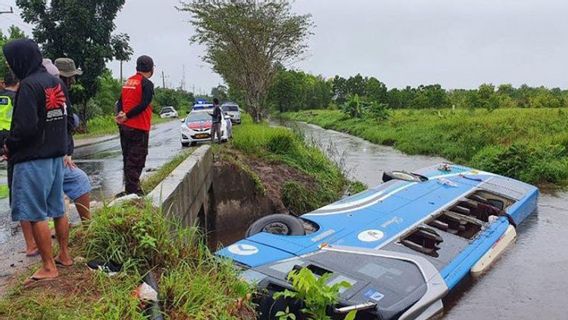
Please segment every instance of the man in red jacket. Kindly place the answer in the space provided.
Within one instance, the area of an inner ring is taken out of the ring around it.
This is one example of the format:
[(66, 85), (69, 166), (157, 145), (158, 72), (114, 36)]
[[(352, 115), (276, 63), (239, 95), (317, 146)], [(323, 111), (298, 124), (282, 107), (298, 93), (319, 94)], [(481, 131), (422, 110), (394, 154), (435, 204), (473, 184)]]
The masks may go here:
[(121, 196), (129, 194), (134, 194), (143, 195), (143, 191), (140, 186), (140, 176), (145, 165), (148, 150), (149, 132), (151, 127), (152, 109), (151, 103), (154, 95), (154, 84), (148, 79), (152, 77), (154, 70), (154, 64), (152, 59), (148, 56), (140, 56), (137, 60), (136, 74), (127, 80), (122, 89), (122, 93), (117, 105), (117, 112), (116, 121), (119, 125), (121, 143), (123, 158), (123, 164), (125, 191), (118, 194), (117, 196)]

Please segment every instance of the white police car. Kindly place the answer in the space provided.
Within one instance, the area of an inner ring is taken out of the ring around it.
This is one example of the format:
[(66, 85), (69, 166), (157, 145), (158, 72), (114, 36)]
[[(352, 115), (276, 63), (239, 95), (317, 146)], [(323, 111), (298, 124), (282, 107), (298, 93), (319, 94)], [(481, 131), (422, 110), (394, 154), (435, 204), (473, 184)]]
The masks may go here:
[[(187, 147), (198, 143), (211, 141), (211, 135), (212, 119), (211, 114), (213, 111), (213, 104), (205, 104), (201, 104), (195, 105), (193, 109), (182, 122), (180, 130), (181, 132), (181, 142), (182, 146)], [(226, 141), (231, 138), (232, 133), (230, 120), (222, 113), (221, 130), (221, 140)]]

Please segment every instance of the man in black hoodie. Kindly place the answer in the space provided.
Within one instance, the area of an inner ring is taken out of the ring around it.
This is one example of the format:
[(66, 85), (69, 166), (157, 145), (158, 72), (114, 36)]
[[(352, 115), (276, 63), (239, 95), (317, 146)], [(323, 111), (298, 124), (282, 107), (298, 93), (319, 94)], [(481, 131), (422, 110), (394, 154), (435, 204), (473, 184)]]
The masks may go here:
[[(4, 148), (9, 160), (13, 164), (12, 199), (11, 204), (13, 221), (29, 221), (32, 225), (33, 235), (42, 259), (42, 267), (26, 282), (31, 282), (52, 279), (58, 276), (57, 264), (67, 266), (72, 265), (73, 261), (69, 254), (67, 245), (69, 228), (68, 221), (64, 214), (63, 185), (63, 158), (67, 150), (67, 112), (68, 98), (63, 89), (63, 83), (58, 79), (48, 74), (42, 63), (42, 56), (36, 43), (28, 39), (10, 41), (3, 49), (8, 65), (21, 82), (14, 107), (10, 133)], [(49, 217), (54, 219), (56, 233), (60, 248), (59, 254), (54, 260), (51, 242), (51, 235), (48, 224)]]

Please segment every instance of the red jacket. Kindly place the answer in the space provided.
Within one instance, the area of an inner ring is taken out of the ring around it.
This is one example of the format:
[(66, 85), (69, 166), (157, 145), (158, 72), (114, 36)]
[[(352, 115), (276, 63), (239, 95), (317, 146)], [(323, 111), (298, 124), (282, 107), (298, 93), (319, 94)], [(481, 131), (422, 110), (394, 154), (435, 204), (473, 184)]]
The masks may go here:
[[(152, 110), (152, 106), (150, 102), (145, 106), (139, 106), (143, 101), (143, 82), (146, 81), (150, 82), (140, 74), (136, 74), (128, 79), (122, 89), (121, 101), (122, 105), (122, 110), (126, 113), (128, 118), (123, 125), (148, 132), (151, 128)], [(139, 113), (134, 110), (141, 107), (145, 109)], [(148, 90), (153, 90), (153, 86)], [(131, 116), (132, 112), (136, 115)]]

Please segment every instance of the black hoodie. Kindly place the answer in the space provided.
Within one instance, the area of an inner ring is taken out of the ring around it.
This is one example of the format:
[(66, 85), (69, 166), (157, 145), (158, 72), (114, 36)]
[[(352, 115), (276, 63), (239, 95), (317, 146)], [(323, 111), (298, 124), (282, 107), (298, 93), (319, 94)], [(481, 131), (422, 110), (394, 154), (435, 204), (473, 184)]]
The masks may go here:
[(10, 134), (6, 142), (8, 149), (10, 162), (16, 163), (39, 159), (44, 159), (65, 156), (67, 149), (67, 112), (68, 98), (63, 89), (64, 85), (59, 79), (48, 74), (42, 64), (42, 56), (36, 43), (28, 39), (10, 41), (3, 49), (7, 62), (14, 73), (20, 80), (20, 86), (16, 96), (12, 119)]

